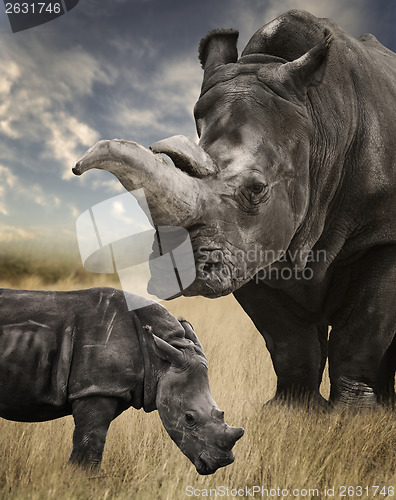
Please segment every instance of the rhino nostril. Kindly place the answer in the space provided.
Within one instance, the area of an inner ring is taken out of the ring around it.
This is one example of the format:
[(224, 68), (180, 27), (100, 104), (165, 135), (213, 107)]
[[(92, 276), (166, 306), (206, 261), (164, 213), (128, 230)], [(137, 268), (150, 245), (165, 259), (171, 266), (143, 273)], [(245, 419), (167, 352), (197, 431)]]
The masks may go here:
[(223, 266), (223, 255), (220, 249), (200, 248), (199, 252), (202, 257), (201, 259), (202, 263), (202, 271), (209, 274), (217, 271), (221, 271)]
[(221, 251), (221, 250), (216, 249), (218, 250), (215, 250), (211, 251), (210, 256), (210, 261), (215, 263), (222, 262), (223, 258), (223, 255)]
[(209, 274), (215, 271), (220, 271), (222, 267), (221, 262), (214, 262), (208, 261), (204, 264), (203, 268), (203, 272)]
[(224, 411), (217, 409), (219, 408), (214, 407), (212, 411), (212, 416), (217, 419), (223, 421), (224, 419)]

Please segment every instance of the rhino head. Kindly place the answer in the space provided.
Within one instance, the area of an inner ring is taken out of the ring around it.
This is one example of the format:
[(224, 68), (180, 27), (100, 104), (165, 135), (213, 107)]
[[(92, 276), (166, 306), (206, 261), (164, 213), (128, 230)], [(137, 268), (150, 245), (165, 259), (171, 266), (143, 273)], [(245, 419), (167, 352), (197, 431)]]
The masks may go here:
[(195, 466), (198, 473), (204, 475), (214, 473), (218, 468), (231, 464), (234, 460), (232, 449), (236, 441), (241, 438), (244, 432), (243, 428), (228, 426), (224, 420), (224, 412), (219, 410), (211, 394), (209, 386), (207, 362), (200, 343), (188, 322), (183, 321), (182, 325), (186, 332), (186, 338), (175, 341), (171, 344), (153, 335), (158, 355), (171, 365), (160, 376), (157, 388), (156, 405), (162, 422), (166, 430), (172, 439)]
[[(78, 175), (91, 168), (101, 168), (111, 171), (129, 191), (144, 187), (154, 224), (181, 226), (189, 230), (195, 256), (197, 279), (184, 291), (184, 295), (201, 295), (211, 297), (229, 294), (251, 279), (257, 272), (276, 262), (289, 247), (307, 213), (310, 191), (309, 160), (312, 123), (309, 118), (307, 94), (308, 88), (319, 83), (322, 78), (331, 36), (324, 32), (319, 43), (290, 61), (268, 53), (262, 33), (254, 35), (239, 60), (236, 47), (237, 31), (213, 31), (200, 43), (200, 58), (204, 72), (202, 91), (194, 110), (200, 144), (184, 136), (175, 136), (153, 144), (150, 151), (135, 143), (127, 141), (101, 141), (84, 155), (72, 171)], [(302, 270), (305, 264), (304, 255), (296, 256), (296, 265)]]

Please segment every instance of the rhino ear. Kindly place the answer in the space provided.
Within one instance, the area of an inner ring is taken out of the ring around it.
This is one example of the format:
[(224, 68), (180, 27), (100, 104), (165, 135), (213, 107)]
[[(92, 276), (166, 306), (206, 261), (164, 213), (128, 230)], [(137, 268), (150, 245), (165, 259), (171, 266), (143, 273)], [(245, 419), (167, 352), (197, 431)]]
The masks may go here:
[(322, 81), (326, 66), (328, 51), (333, 38), (332, 34), (327, 31), (325, 31), (323, 40), (317, 44), (307, 52), (296, 60), (283, 64), (280, 69), (281, 73), (281, 79), (283, 84), (288, 90), (293, 92), (299, 100), (304, 101), (309, 87), (318, 85)]
[(186, 320), (181, 318), (179, 321), (181, 324), (185, 332), (185, 338), (192, 341), (202, 352), (203, 354), (203, 349), (201, 344), (193, 329), (192, 325)]
[(201, 40), (199, 47), (199, 59), (205, 72), (204, 80), (210, 75), (220, 66), (229, 63), (237, 62), (238, 57), (237, 46), (236, 46), (239, 33), (237, 30), (229, 29), (230, 30), (220, 29), (209, 32), (207, 36)]
[(156, 346), (156, 351), (159, 357), (169, 362), (176, 367), (180, 367), (185, 366), (186, 362), (185, 356), (184, 356), (182, 351), (174, 347), (159, 337), (153, 334), (154, 342)]

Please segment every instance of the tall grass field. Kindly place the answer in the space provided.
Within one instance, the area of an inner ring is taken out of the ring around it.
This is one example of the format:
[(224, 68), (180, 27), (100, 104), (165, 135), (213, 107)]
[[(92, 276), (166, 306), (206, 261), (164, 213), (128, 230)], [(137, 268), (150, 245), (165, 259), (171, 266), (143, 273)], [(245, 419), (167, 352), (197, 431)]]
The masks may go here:
[[(123, 499), (246, 498), (305, 498), (314, 499), (337, 498), (396, 498), (396, 414), (388, 410), (365, 411), (360, 413), (348, 411), (335, 411), (325, 414), (296, 408), (263, 406), (274, 394), (276, 379), (263, 339), (232, 296), (214, 300), (199, 298), (180, 298), (164, 304), (175, 315), (184, 317), (192, 323), (207, 355), (212, 393), (219, 407), (225, 411), (226, 420), (230, 425), (243, 426), (246, 434), (235, 445), (235, 462), (210, 476), (198, 476), (194, 467), (171, 440), (162, 426), (157, 411), (147, 414), (132, 408), (116, 419), (110, 426), (100, 475), (86, 474), (67, 465), (72, 446), (73, 418), (69, 417), (43, 423), (18, 423), (0, 419), (0, 499), (28, 500), (57, 499)], [(93, 286), (120, 286), (113, 275), (90, 275), (81, 270), (81, 264), (67, 252), (59, 259), (43, 258), (43, 254), (27, 257), (31, 252), (13, 250), (0, 256), (0, 287), (39, 289), (75, 289)], [(322, 386), (322, 395), (328, 397), (329, 385), (326, 374)]]

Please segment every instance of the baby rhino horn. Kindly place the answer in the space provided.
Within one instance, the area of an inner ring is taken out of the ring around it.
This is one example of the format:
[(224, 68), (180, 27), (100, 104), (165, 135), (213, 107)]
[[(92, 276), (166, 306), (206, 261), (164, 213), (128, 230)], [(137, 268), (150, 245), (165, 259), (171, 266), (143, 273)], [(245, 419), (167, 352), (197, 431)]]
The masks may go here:
[(227, 438), (229, 449), (231, 450), (236, 442), (237, 441), (242, 437), (244, 433), (244, 429), (240, 427), (229, 427), (226, 431)]

